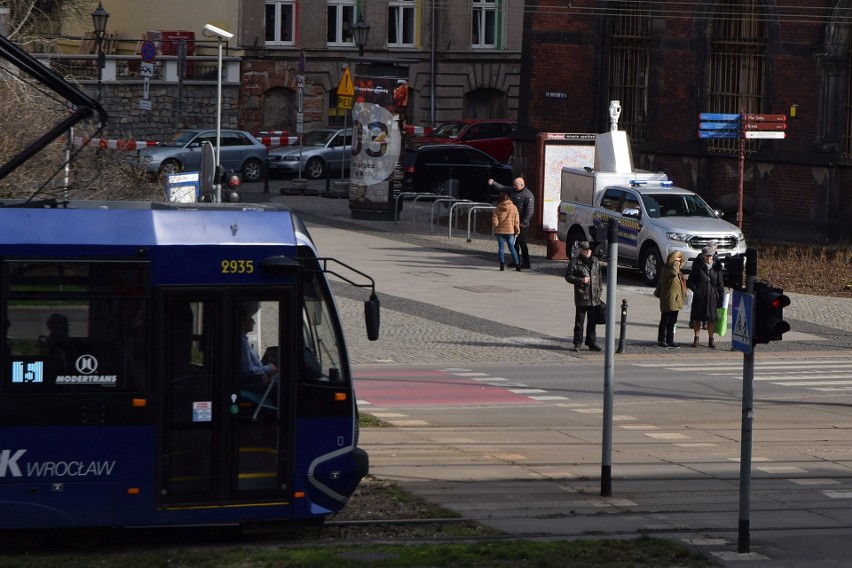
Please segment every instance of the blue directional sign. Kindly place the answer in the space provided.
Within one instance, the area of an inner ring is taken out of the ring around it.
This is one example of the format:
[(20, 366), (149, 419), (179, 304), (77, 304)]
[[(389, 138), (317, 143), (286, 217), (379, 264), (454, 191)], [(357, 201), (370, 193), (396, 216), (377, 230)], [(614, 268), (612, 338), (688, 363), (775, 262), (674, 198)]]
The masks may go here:
[(739, 114), (711, 113), (699, 113), (699, 120), (704, 121), (729, 122), (741, 120)]
[(735, 291), (733, 298), (733, 307), (734, 311), (732, 323), (732, 348), (749, 355), (752, 351), (752, 341), (754, 325), (753, 318), (753, 294), (743, 293)]
[(738, 138), (739, 132), (735, 130), (700, 130), (698, 134), (700, 139), (709, 139)]
[(699, 139), (732, 139), (739, 138), (740, 134), (740, 122), (741, 118), (739, 114), (713, 113), (699, 113)]
[(702, 122), (698, 125), (700, 130), (739, 130), (740, 126), (739, 122)]

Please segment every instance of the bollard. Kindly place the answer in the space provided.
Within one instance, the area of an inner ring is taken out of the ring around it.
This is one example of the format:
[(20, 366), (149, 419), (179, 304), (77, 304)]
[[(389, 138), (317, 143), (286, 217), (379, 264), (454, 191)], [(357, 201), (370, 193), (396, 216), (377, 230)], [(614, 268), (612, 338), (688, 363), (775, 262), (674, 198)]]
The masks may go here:
[(616, 353), (624, 353), (625, 351), (626, 322), (627, 318), (627, 309), (628, 303), (626, 299), (622, 301), (621, 312), (619, 345)]
[(269, 187), (269, 179), (270, 175), (268, 171), (267, 171), (265, 176), (264, 177), (264, 186), (263, 193), (267, 194), (270, 192)]

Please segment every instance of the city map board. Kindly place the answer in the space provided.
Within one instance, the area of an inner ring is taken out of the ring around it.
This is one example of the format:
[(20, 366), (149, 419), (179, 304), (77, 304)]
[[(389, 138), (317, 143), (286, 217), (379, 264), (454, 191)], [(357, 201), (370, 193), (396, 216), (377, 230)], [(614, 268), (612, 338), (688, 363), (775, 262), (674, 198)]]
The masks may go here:
[(563, 167), (581, 168), (594, 166), (595, 144), (596, 133), (548, 133), (538, 134), (539, 156), (543, 156), (541, 163), (543, 170), (540, 177), (543, 183), (541, 213), (543, 231), (555, 232), (557, 228), (558, 211), (561, 195), (561, 172)]

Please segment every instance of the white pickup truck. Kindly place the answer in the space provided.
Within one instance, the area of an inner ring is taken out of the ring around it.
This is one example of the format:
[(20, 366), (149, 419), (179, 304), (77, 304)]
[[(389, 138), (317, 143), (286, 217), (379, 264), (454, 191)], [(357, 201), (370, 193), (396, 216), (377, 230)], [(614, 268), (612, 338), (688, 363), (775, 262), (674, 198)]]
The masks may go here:
[(566, 243), (566, 253), (572, 258), (579, 241), (601, 242), (610, 219), (615, 219), (618, 227), (618, 263), (640, 269), (646, 284), (656, 285), (663, 262), (671, 252), (680, 251), (686, 260), (684, 269), (688, 270), (704, 246), (715, 245), (720, 259), (746, 252), (746, 244), (742, 230), (724, 220), (698, 195), (685, 189), (674, 187), (665, 174), (633, 170), (625, 133), (620, 130), (597, 135), (594, 169), (563, 168), (557, 230), (558, 238)]

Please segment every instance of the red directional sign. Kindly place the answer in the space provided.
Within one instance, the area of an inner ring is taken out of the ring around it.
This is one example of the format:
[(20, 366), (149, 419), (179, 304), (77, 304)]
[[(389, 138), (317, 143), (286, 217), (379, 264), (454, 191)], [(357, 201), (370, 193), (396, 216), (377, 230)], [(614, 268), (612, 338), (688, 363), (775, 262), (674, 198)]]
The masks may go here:
[(743, 121), (748, 122), (786, 122), (786, 115), (780, 114), (743, 114)]
[(754, 130), (767, 131), (786, 130), (786, 123), (782, 122), (747, 122), (743, 123), (743, 130)]

